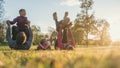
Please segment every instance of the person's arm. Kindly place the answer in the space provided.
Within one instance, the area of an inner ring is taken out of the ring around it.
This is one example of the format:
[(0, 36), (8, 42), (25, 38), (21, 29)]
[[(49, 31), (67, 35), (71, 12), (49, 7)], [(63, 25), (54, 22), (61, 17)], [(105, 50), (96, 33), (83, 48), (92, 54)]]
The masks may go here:
[(29, 49), (32, 44), (33, 37), (33, 33), (30, 27), (28, 28), (29, 32), (29, 37), (27, 43), (26, 41), (26, 45), (25, 48), (28, 49)]
[(15, 42), (16, 41), (12, 40), (11, 36), (10, 25), (7, 29), (6, 34), (6, 38), (8, 42), (8, 44), (10, 47), (11, 48), (15, 48)]
[(18, 18), (18, 17), (14, 18), (13, 21), (10, 21), (10, 24), (15, 24), (17, 22)]
[(46, 44), (45, 49), (50, 49), (50, 44), (47, 40), (47, 46)]
[(45, 48), (41, 43), (39, 46), (40, 49), (45, 50)]

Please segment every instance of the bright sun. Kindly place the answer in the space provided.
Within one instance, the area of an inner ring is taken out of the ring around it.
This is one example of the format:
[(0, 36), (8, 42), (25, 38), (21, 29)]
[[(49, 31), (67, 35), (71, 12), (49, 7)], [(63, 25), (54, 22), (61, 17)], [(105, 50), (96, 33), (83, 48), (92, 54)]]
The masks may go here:
[(113, 41), (115, 41), (120, 40), (120, 29), (119, 31), (120, 27), (120, 23), (114, 23), (112, 24), (111, 25), (110, 30), (110, 34)]

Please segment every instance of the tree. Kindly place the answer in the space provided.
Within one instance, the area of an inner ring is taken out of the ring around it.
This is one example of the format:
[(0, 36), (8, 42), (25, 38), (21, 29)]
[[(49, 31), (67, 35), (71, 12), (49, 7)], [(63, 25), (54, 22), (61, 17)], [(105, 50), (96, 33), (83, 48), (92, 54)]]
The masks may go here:
[(5, 28), (3, 23), (4, 17), (4, 11), (5, 13), (4, 6), (4, 0), (0, 0), (0, 43), (3, 42), (4, 42), (5, 38)]
[[(110, 35), (108, 31), (110, 24), (105, 20), (96, 20), (93, 13), (91, 15), (91, 11), (90, 11), (92, 8), (93, 4), (93, 0), (79, 0), (81, 4), (80, 6), (81, 10), (81, 11), (78, 15), (77, 13), (77, 18), (75, 19), (75, 23), (72, 29), (73, 30), (73, 34), (75, 38), (75, 41), (80, 42), (83, 40), (87, 41), (86, 42), (87, 47), (88, 46), (89, 38), (88, 39), (89, 35), (97, 36), (95, 37), (99, 38), (100, 42), (101, 42), (101, 45), (109, 44), (111, 40), (110, 37)], [(96, 40), (94, 41), (98, 41), (98, 39)], [(80, 35), (82, 36), (79, 36)]]
[(54, 45), (55, 44), (57, 37), (57, 32), (53, 27), (49, 27), (48, 29), (50, 36), (50, 40), (51, 46), (54, 41)]
[(40, 33), (41, 31), (40, 27), (35, 25), (32, 25), (31, 27), (33, 31), (34, 39), (33, 43), (35, 44), (33, 45), (39, 44), (40, 39), (44, 36)]
[(79, 21), (75, 20), (73, 27), (72, 26), (71, 30), (73, 34), (74, 39), (75, 39), (76, 44), (83, 44), (81, 42), (84, 38), (84, 31), (82, 27), (80, 26)]
[(4, 36), (4, 29), (2, 23), (0, 23), (0, 33), (1, 31), (0, 36), (0, 43), (3, 42), (5, 34)]
[(96, 26), (98, 30), (97, 35), (99, 39), (100, 37), (100, 41), (101, 45), (109, 45), (111, 42), (110, 33), (108, 32), (110, 25), (106, 20), (102, 19), (103, 20), (97, 20)]
[(74, 21), (77, 21), (79, 25), (80, 28), (82, 28), (85, 38), (87, 47), (88, 45), (88, 38), (89, 34), (96, 30), (95, 24), (96, 22), (95, 21), (94, 14), (89, 14), (88, 11), (92, 9), (93, 1), (94, 0), (79, 0), (81, 3), (81, 7), (80, 5), (81, 11), (81, 13), (79, 14), (77, 14), (77, 19)]
[(4, 2), (5, 4), (4, 0), (0, 0), (0, 22), (2, 22), (4, 17), (5, 10), (4, 7)]

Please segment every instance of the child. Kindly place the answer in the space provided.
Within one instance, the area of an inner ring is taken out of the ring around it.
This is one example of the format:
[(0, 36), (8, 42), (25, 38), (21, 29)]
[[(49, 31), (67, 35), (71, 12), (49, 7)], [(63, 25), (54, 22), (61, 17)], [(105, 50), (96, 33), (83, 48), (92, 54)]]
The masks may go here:
[(26, 16), (25, 18), (26, 14), (26, 10), (24, 9), (20, 9), (19, 12), (20, 16), (17, 17), (12, 21), (7, 20), (7, 22), (8, 22), (12, 25), (16, 23), (17, 23), (17, 27), (15, 26), (12, 27), (12, 32), (13, 36), (12, 39), (15, 40), (16, 38), (17, 33), (21, 31), (24, 31), (26, 34), (28, 39), (29, 36), (27, 28), (30, 24), (30, 23), (27, 18)]
[(37, 50), (50, 50), (51, 48), (49, 43), (46, 39), (42, 39), (40, 42), (39, 47), (38, 45)]

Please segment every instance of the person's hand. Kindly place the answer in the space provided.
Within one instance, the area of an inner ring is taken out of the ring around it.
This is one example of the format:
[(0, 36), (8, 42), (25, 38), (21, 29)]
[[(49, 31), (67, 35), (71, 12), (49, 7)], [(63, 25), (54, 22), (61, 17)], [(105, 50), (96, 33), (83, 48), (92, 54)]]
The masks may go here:
[(10, 25), (10, 21), (8, 19), (6, 23), (9, 28)]
[(53, 14), (53, 19), (55, 20), (59, 19), (57, 17), (57, 13), (55, 11)]
[(30, 24), (25, 24), (25, 25), (28, 29), (30, 26)]
[(68, 25), (68, 29), (69, 28), (73, 25), (71, 21)]
[(24, 25), (28, 28), (30, 27), (30, 21), (26, 21), (28, 22)]
[(5, 21), (8, 22), (10, 22), (10, 20)]
[(65, 26), (63, 27), (66, 28), (70, 29), (72, 25), (72, 22), (71, 22)]

